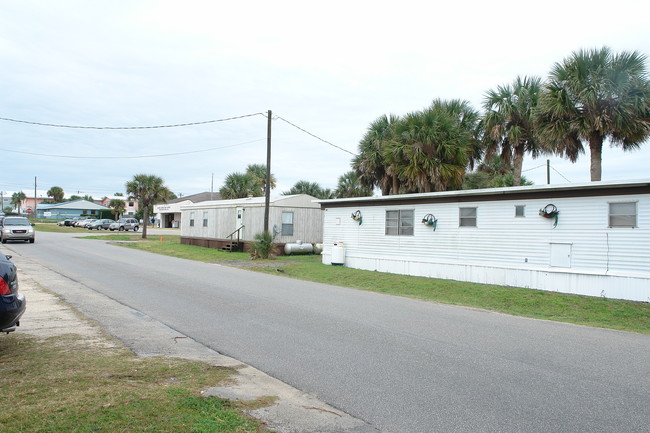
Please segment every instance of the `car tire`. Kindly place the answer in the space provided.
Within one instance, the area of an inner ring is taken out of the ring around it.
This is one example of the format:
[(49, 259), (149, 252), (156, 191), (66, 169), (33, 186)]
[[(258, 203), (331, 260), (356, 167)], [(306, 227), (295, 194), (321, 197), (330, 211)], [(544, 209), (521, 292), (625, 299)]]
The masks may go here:
[(124, 226), (120, 226), (119, 229), (119, 231), (124, 231), (125, 229), (125, 227)]
[(1, 242), (2, 244), (6, 244), (7, 243), (7, 239), (3, 238), (2, 237)]
[(35, 238), (31, 238), (33, 239), (29, 239), (29, 243), (34, 243), (35, 242)]
[(139, 229), (138, 225), (137, 227), (136, 225), (133, 230), (135, 231), (133, 232), (137, 232)]

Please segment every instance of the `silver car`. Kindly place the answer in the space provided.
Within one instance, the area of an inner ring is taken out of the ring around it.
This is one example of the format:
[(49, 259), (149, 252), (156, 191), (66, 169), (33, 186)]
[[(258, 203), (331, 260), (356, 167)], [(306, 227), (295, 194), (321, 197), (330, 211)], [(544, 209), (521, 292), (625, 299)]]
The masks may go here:
[(35, 231), (32, 224), (24, 217), (17, 217), (11, 216), (9, 217), (5, 217), (0, 224), (0, 239), (3, 244), (10, 240), (19, 240), (28, 241), (33, 244), (35, 240)]
[(139, 227), (139, 223), (137, 219), (133, 218), (122, 218), (117, 221), (110, 224), (109, 230), (114, 231), (114, 230), (125, 231), (123, 230), (130, 231), (128, 230), (138, 231)]

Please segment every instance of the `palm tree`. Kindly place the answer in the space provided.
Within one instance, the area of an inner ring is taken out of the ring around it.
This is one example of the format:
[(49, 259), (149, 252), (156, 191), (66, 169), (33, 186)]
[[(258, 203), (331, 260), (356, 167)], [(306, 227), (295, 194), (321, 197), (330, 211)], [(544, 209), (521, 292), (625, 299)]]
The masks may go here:
[(47, 191), (47, 195), (48, 197), (52, 197), (55, 203), (59, 203), (64, 200), (63, 199), (64, 195), (64, 192), (62, 188), (58, 186), (53, 186)]
[(166, 202), (172, 192), (165, 186), (162, 178), (154, 175), (139, 174), (134, 176), (132, 180), (126, 183), (126, 191), (131, 198), (138, 200), (143, 212), (143, 221), (144, 219), (142, 239), (146, 239), (147, 225), (149, 217), (149, 207), (158, 202)]
[(258, 197), (263, 195), (258, 182), (255, 177), (248, 173), (231, 173), (226, 178), (224, 184), (219, 191), (220, 194), (223, 199), (229, 199), (244, 198), (249, 196), (254, 196)]
[(396, 127), (397, 144), (392, 144), (388, 148), (390, 154), (397, 162), (398, 174), (410, 191), (426, 192), (460, 188), (467, 168), (472, 166), (480, 153), (478, 137), (478, 112), (472, 108), (467, 101), (453, 100), (448, 101), (437, 99), (427, 109), (407, 115)]
[(638, 148), (650, 135), (650, 125), (647, 120), (650, 109), (650, 86), (645, 65), (646, 56), (636, 51), (614, 54), (607, 46), (600, 49), (582, 50), (574, 53), (562, 62), (554, 65), (539, 101), (538, 119), (540, 130), (552, 143), (555, 152), (575, 162), (580, 154), (584, 152), (584, 143), (588, 144), (591, 158), (590, 171), (592, 181), (600, 181), (602, 176), (602, 144), (608, 138), (613, 145), (619, 145), (625, 151)]
[(490, 90), (486, 93), (483, 105), (485, 112), (482, 119), (482, 127), (485, 133), (484, 138), (486, 145), (486, 158), (490, 158), (498, 153), (502, 162), (507, 166), (512, 166), (514, 170), (514, 186), (520, 186), (524, 155), (527, 151), (536, 157), (540, 152), (534, 121), (534, 112), (536, 108), (541, 90), (541, 77), (517, 77), (513, 83), (503, 86), (498, 86), (496, 90)]
[(17, 208), (18, 214), (22, 213), (21, 212), (21, 209), (22, 201), (26, 200), (26, 196), (24, 192), (20, 191), (21, 192), (16, 192), (12, 194), (12, 198), (11, 199), (10, 204)]
[(399, 194), (399, 178), (395, 175), (389, 174), (390, 166), (385, 157), (385, 147), (396, 139), (394, 130), (395, 126), (400, 120), (399, 116), (392, 115), (388, 116), (384, 115), (378, 118), (370, 124), (366, 133), (359, 144), (359, 155), (353, 158), (352, 167), (357, 174), (360, 184), (371, 189), (380, 188), (383, 195), (394, 194)]
[(373, 192), (373, 189), (362, 185), (359, 180), (357, 173), (354, 171), (349, 171), (338, 178), (338, 184), (334, 194), (337, 198), (362, 197), (372, 196)]
[(119, 215), (123, 214), (124, 210), (125, 212), (126, 205), (125, 201), (120, 199), (111, 199), (109, 203), (109, 206), (112, 210), (113, 215), (114, 213), (114, 218), (117, 219)]
[(320, 199), (329, 199), (333, 197), (331, 190), (322, 188), (318, 183), (301, 180), (296, 182), (292, 188), (288, 191), (285, 192), (281, 195), (307, 194)]
[[(252, 175), (255, 179), (258, 184), (261, 191), (261, 195), (265, 195), (266, 180), (267, 174), (267, 169), (266, 165), (262, 164), (249, 164), (246, 169), (246, 173)], [(275, 176), (271, 173), (270, 180), (270, 188), (272, 189), (276, 187), (276, 180)]]

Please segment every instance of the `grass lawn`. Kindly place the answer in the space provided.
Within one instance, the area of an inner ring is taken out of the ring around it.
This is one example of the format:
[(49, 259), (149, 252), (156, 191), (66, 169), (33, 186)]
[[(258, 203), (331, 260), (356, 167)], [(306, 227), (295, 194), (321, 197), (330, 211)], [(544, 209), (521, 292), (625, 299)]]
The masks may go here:
[(53, 337), (43, 342), (18, 332), (0, 338), (0, 386), (4, 400), (12, 403), (0, 413), (1, 432), (40, 433), (46, 432), (77, 433), (106, 432), (139, 433), (214, 432), (251, 433), (261, 431), (260, 423), (243, 414), (242, 410), (255, 408), (271, 403), (272, 399), (241, 403), (200, 395), (203, 389), (221, 384), (228, 380), (233, 371), (203, 363), (163, 357), (138, 357), (124, 348), (95, 347), (79, 343), (74, 335)]
[[(353, 269), (345, 267), (322, 265), (320, 256), (281, 256), (273, 260), (251, 260), (247, 253), (230, 253), (212, 249), (180, 244), (180, 236), (150, 236), (148, 241), (119, 244), (126, 247), (193, 260), (218, 263), (287, 277), (401, 296), (411, 297), (428, 301), (479, 308), (514, 315), (650, 334), (650, 303), (636, 302), (565, 294), (528, 289), (408, 276)], [(132, 237), (134, 235), (114, 235)]]

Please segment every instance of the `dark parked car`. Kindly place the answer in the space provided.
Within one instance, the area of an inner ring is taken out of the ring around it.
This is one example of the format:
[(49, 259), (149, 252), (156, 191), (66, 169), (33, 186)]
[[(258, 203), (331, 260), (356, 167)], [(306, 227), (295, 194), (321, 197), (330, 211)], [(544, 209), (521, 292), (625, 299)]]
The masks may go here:
[(25, 311), (26, 305), (26, 300), (24, 295), (18, 293), (18, 288), (17, 271), (15, 265), (9, 260), (12, 256), (6, 256), (0, 253), (0, 332), (4, 332), (8, 333), (14, 331), (19, 324), (19, 320)]
[(10, 216), (4, 218), (0, 225), (0, 242), (5, 243), (9, 240), (19, 240), (28, 241), (33, 244), (35, 240), (35, 231), (32, 225), (27, 218), (23, 217)]

